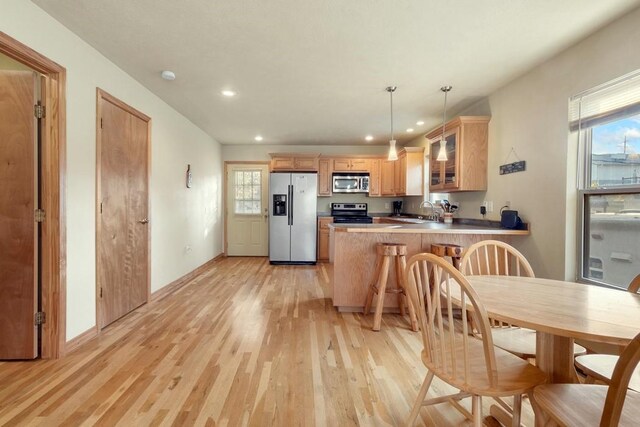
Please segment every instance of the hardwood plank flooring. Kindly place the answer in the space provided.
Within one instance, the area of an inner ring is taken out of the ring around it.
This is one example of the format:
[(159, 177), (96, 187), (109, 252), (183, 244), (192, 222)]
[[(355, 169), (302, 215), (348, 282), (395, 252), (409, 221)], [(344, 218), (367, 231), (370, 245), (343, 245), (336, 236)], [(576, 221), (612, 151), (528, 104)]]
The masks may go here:
[[(327, 266), (271, 266), (266, 258), (227, 258), (215, 263), (206, 271), (164, 298), (141, 307), (107, 328), (96, 338), (82, 345), (62, 359), (21, 362), (0, 362), (0, 425), (119, 425), (298, 426), (387, 426), (402, 425), (410, 410), (426, 372), (419, 356), (422, 347), (419, 334), (411, 332), (405, 319), (398, 315), (384, 314), (381, 332), (371, 332), (372, 316), (337, 312), (332, 305)], [(465, 418), (447, 403), (422, 409), (419, 423), (440, 426), (465, 424)], [(429, 396), (451, 392), (447, 385), (435, 379)], [(523, 424), (533, 425), (531, 409), (525, 402)], [(483, 400), (484, 414), (489, 415), (490, 399)]]

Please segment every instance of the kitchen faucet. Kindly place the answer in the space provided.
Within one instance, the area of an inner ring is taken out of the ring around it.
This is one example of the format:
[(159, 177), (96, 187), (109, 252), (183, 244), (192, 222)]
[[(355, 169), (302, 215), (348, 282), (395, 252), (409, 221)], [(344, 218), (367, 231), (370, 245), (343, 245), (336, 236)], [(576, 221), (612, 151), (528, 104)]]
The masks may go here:
[(419, 207), (421, 209), (426, 206), (427, 206), (427, 203), (431, 208), (431, 214), (426, 217), (429, 220), (433, 220), (438, 221), (439, 219), (439, 215), (435, 208), (434, 204), (427, 200), (423, 200), (425, 201), (422, 201)]

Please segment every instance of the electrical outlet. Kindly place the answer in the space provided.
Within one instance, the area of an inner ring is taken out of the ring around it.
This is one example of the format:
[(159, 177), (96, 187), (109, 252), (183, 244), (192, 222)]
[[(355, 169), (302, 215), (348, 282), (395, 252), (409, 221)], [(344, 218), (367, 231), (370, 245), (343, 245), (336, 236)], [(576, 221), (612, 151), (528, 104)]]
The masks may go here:
[(483, 201), (483, 205), (486, 209), (487, 214), (488, 213), (493, 212), (493, 201)]
[(387, 202), (385, 202), (384, 207), (385, 205), (385, 209), (390, 209), (390, 204)]
[(506, 201), (504, 205), (505, 207), (506, 205), (506, 209), (510, 209), (511, 208), (510, 205), (510, 201)]

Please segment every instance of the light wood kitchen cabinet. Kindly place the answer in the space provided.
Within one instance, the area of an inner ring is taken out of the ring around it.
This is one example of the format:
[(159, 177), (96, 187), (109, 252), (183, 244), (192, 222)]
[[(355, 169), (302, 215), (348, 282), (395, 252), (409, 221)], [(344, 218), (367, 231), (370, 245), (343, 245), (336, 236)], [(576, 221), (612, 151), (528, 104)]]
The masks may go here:
[(382, 160), (381, 165), (380, 191), (382, 196), (395, 196), (396, 192), (395, 190), (396, 176), (396, 161)]
[(369, 165), (369, 172), (370, 176), (369, 181), (369, 197), (379, 197), (381, 194), (381, 159), (371, 159)]
[(367, 172), (369, 169), (369, 159), (351, 158), (334, 158), (333, 163), (333, 172)]
[(318, 172), (318, 162), (319, 154), (315, 153), (270, 153), (271, 159), (271, 170), (276, 172), (285, 171)]
[(327, 158), (320, 158), (318, 162), (318, 196), (332, 196), (332, 176), (331, 159)]
[(396, 186), (396, 194), (404, 196), (422, 196), (424, 193), (424, 148), (420, 147), (406, 147), (399, 152), (399, 163), (396, 167), (399, 171), (399, 181)]
[(460, 116), (452, 120), (445, 125), (445, 135), (447, 158), (446, 162), (437, 161), (437, 157), (440, 147), (441, 128), (437, 128), (427, 134), (426, 138), (433, 141), (431, 145), (429, 187), (430, 191), (450, 192), (463, 191), (483, 191), (487, 189), (488, 137), (488, 124), (491, 118), (487, 116)]
[(319, 217), (318, 220), (317, 257), (318, 261), (329, 261), (329, 237), (330, 231), (327, 225), (333, 222), (333, 217)]
[(383, 196), (423, 196), (424, 170), (424, 148), (420, 147), (407, 147), (402, 149), (398, 153), (398, 160), (394, 161), (381, 160), (380, 187), (380, 194)]

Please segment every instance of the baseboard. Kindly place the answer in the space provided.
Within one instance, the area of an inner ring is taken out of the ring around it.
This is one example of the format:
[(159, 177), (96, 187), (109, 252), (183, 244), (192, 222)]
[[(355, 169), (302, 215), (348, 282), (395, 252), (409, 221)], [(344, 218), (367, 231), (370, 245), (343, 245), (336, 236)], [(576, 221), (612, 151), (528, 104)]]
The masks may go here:
[(66, 342), (63, 351), (63, 355), (65, 356), (72, 352), (80, 346), (85, 343), (96, 337), (98, 334), (97, 326), (94, 326), (77, 336)]
[(225, 254), (221, 253), (190, 272), (177, 279), (151, 294), (151, 302), (155, 302), (162, 299), (186, 284), (194, 278), (208, 269), (217, 261), (225, 256)]

